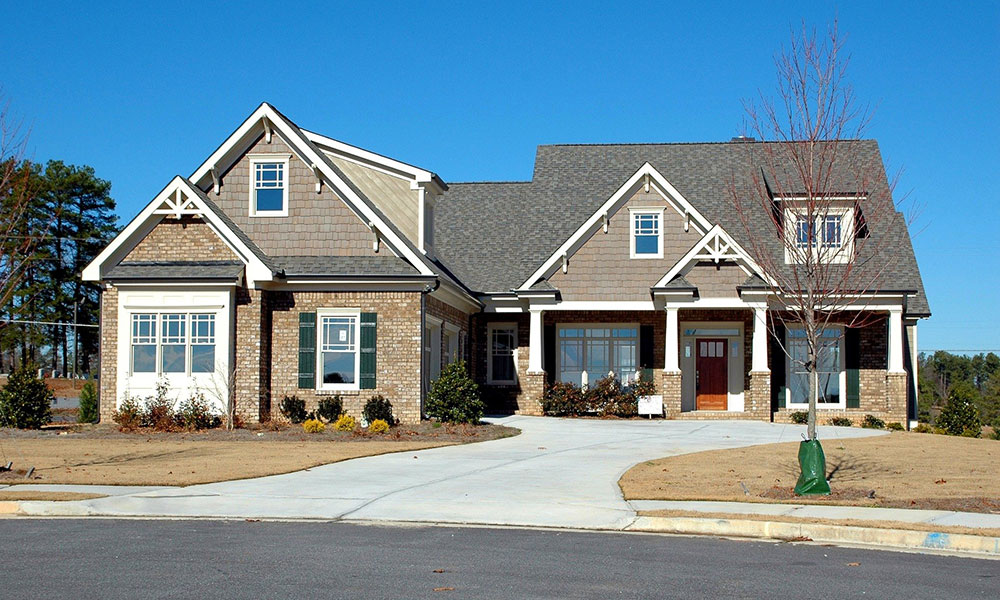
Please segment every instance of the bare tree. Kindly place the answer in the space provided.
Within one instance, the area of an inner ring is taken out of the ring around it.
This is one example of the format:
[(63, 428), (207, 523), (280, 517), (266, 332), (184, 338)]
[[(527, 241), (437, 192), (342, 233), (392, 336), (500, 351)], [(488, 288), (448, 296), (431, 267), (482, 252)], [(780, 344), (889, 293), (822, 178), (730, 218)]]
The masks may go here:
[(226, 369), (221, 361), (217, 361), (209, 385), (208, 391), (217, 407), (221, 409), (223, 416), (223, 424), (228, 431), (234, 430), (236, 426), (236, 391), (237, 369), (235, 362)]
[[(734, 211), (743, 227), (748, 251), (764, 276), (763, 287), (774, 309), (769, 327), (793, 365), (808, 375), (808, 438), (815, 441), (817, 400), (834, 384), (820, 379), (824, 365), (839, 359), (839, 329), (829, 326), (864, 327), (869, 321), (886, 318), (864, 308), (867, 296), (883, 287), (887, 271), (895, 261), (890, 232), (902, 223), (875, 142), (862, 139), (871, 115), (869, 108), (858, 103), (845, 75), (849, 63), (835, 22), (823, 38), (805, 26), (775, 58), (777, 70), (777, 100), (761, 93), (758, 100), (745, 102), (747, 135), (763, 142), (745, 144), (745, 162), (732, 174), (731, 199)], [(776, 332), (781, 325), (796, 333), (794, 343), (786, 344)]]

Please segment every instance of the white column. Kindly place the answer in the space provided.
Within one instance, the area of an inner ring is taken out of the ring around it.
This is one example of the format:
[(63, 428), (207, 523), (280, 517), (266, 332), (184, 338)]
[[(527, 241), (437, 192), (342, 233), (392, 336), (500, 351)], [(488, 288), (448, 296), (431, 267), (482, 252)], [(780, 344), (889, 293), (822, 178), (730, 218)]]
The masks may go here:
[(891, 373), (904, 373), (903, 360), (904, 346), (903, 342), (902, 309), (892, 309), (889, 313), (888, 338), (888, 371)]
[(769, 372), (767, 361), (767, 336), (766, 307), (754, 307), (754, 326), (752, 338), (752, 349), (751, 372)]
[(528, 373), (543, 373), (543, 344), (542, 319), (544, 311), (540, 309), (530, 308), (529, 362)]
[(679, 361), (678, 322), (678, 308), (666, 307), (666, 314), (665, 356), (664, 372), (680, 372)]

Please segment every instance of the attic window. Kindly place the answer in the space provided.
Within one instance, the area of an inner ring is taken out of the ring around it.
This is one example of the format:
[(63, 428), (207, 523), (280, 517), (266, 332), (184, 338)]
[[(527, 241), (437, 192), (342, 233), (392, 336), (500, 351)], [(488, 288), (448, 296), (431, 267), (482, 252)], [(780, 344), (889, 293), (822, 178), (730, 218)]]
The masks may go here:
[(250, 157), (250, 216), (288, 216), (288, 170), (289, 156), (259, 155)]
[(631, 225), (631, 237), (630, 254), (631, 258), (662, 258), (663, 254), (662, 226), (663, 216), (663, 209), (657, 208), (653, 209), (630, 209)]
[(824, 214), (807, 216), (795, 208), (786, 208), (785, 221), (794, 225), (785, 229), (790, 239), (786, 245), (786, 263), (803, 263), (811, 255), (814, 260), (820, 263), (847, 263), (853, 254), (854, 218), (854, 208), (831, 208)]

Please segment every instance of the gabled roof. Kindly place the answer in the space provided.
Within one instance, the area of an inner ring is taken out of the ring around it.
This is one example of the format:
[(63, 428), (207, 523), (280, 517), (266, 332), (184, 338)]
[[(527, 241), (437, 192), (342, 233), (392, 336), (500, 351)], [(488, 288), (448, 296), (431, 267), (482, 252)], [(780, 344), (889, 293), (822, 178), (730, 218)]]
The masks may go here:
[(405, 260), (395, 256), (283, 256), (273, 258), (278, 266), (280, 276), (287, 277), (327, 277), (350, 276), (356, 277), (373, 276), (419, 276), (419, 272)]
[(756, 275), (763, 280), (764, 276), (759, 267), (740, 245), (719, 225), (715, 225), (681, 258), (670, 269), (653, 287), (658, 288), (664, 287), (676, 278), (687, 272), (689, 266), (701, 261), (712, 261), (717, 264), (721, 261), (733, 261), (751, 276)]

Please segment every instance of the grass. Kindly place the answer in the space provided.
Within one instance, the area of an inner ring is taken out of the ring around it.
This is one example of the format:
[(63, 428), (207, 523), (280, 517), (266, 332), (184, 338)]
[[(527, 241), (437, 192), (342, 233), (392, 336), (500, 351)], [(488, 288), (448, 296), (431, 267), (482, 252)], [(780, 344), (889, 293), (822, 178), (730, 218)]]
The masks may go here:
[(1000, 479), (997, 475), (997, 466), (1000, 462), (1000, 441), (925, 434), (894, 432), (889, 435), (867, 438), (823, 441), (832, 495), (824, 497), (798, 497), (792, 491), (799, 473), (796, 455), (798, 443), (774, 444), (688, 454), (644, 462), (627, 471), (618, 482), (627, 500), (697, 500), (871, 506), (1000, 513)]
[[(0, 472), (0, 484), (91, 484), (106, 485), (181, 486), (281, 474), (351, 459), (395, 452), (404, 452), (507, 437), (519, 433), (516, 429), (496, 425), (431, 427), (428, 423), (412, 428), (394, 428), (389, 434), (368, 436), (330, 431), (320, 434), (305, 434), (298, 425), (275, 431), (212, 431), (200, 433), (120, 433), (108, 426), (75, 426), (76, 433), (0, 431), (0, 459), (14, 462), (14, 472)], [(30, 467), (35, 469), (30, 480), (23, 477)]]
[(103, 494), (82, 493), (74, 492), (36, 491), (28, 490), (0, 490), (0, 502), (5, 501), (76, 501), (107, 497)]

